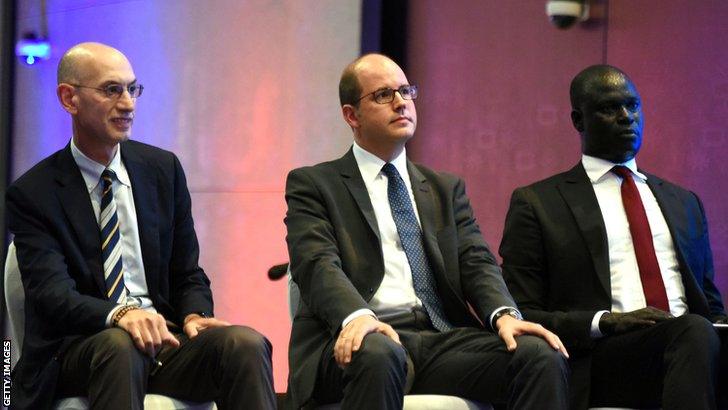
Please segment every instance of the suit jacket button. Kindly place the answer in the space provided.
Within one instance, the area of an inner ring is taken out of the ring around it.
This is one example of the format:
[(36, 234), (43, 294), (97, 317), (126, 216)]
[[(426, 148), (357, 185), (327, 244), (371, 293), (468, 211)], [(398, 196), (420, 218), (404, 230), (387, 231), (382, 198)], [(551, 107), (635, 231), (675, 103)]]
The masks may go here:
[(369, 290), (370, 293), (373, 293), (374, 291), (373, 287), (372, 289), (371, 287)]

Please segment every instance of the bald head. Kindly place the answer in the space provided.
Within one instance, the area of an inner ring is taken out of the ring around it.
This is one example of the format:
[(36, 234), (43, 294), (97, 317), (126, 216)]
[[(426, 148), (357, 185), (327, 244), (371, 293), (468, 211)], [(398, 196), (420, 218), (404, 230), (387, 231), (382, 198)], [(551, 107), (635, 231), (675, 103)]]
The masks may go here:
[(73, 84), (86, 83), (88, 78), (98, 74), (98, 70), (102, 69), (103, 65), (116, 65), (118, 64), (132, 66), (122, 52), (105, 44), (92, 42), (77, 44), (65, 52), (59, 63), (57, 73), (57, 84), (66, 83)]
[(360, 73), (375, 64), (395, 65), (399, 70), (399, 66), (390, 58), (382, 54), (370, 53), (359, 57), (349, 64), (342, 73), (339, 85), (339, 96), (341, 106), (348, 104), (354, 106), (358, 106), (358, 100), (363, 92), (359, 78)]
[(616, 67), (608, 65), (592, 65), (579, 72), (572, 80), (570, 88), (570, 97), (572, 109), (579, 109), (587, 100), (591, 96), (599, 92), (598, 88), (602, 87), (606, 84), (613, 84), (625, 80), (631, 84), (631, 80), (623, 71)]

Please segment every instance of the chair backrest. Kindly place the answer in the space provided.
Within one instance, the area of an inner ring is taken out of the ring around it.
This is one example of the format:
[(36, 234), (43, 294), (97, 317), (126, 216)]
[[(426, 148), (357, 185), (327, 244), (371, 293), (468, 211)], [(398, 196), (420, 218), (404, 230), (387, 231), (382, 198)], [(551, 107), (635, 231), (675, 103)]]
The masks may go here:
[(6, 304), (6, 308), (10, 325), (11, 355), (11, 368), (15, 368), (14, 367), (21, 355), (24, 336), (24, 328), (25, 322), (24, 305), (25, 295), (17, 260), (16, 247), (12, 241), (8, 248), (4, 272), (4, 289)]
[(286, 274), (288, 286), (288, 295), (289, 315), (291, 320), (293, 320), (298, 308), (300, 301), (300, 291), (296, 283), (293, 281), (290, 270), (290, 264)]

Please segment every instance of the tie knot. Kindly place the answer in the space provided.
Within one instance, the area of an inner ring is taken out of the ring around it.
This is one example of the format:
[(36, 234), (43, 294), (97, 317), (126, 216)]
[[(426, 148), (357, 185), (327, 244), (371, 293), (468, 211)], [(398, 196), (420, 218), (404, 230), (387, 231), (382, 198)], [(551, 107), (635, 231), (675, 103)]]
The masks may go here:
[(387, 163), (382, 167), (382, 172), (389, 178), (394, 178), (399, 177), (399, 174), (395, 166), (391, 163)]
[(108, 168), (107, 168), (102, 172), (101, 177), (104, 178), (108, 178), (112, 180), (116, 178), (116, 175), (114, 171)]
[(116, 176), (115, 172), (108, 168), (103, 171), (101, 175), (101, 179), (105, 187), (111, 185)]
[(631, 176), (631, 172), (629, 168), (619, 165), (621, 166), (616, 166), (611, 169), (611, 171), (619, 176), (624, 179), (630, 178)]

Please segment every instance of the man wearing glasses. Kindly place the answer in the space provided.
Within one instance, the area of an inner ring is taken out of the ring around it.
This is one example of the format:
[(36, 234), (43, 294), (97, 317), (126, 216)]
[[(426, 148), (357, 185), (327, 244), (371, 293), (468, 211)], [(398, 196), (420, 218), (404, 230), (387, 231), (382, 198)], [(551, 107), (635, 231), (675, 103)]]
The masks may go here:
[(26, 297), (25, 321), (26, 327), (22, 355), (12, 376), (12, 408), (49, 409), (54, 399), (71, 396), (87, 396), (92, 409), (142, 409), (145, 392), (158, 393), (190, 401), (216, 401), (219, 409), (238, 408), (244, 402), (257, 409), (275, 409), (271, 364), (271, 347), (266, 338), (249, 327), (235, 326), (213, 317), (213, 304), (209, 280), (198, 264), (199, 249), (192, 221), (190, 197), (181, 165), (173, 153), (129, 140), (137, 99), (143, 92), (126, 57), (117, 50), (99, 43), (82, 43), (67, 51), (59, 63), (57, 93), (61, 106), (72, 116), (73, 136), (68, 146), (47, 158), (18, 179), (7, 191), (8, 225), (13, 234)]
[(290, 348), (290, 398), (294, 407), (342, 401), (342, 409), (402, 409), (403, 394), (449, 394), (486, 402), (507, 402), (510, 408), (564, 409), (567, 405), (567, 352), (557, 336), (537, 325), (520, 320), (520, 315), (501, 277), (501, 273), (476, 224), (462, 180), (407, 161), (405, 145), (415, 132), (417, 119), (414, 101), (418, 91), (395, 62), (383, 55), (369, 54), (354, 61), (344, 70), (339, 86), (343, 117), (353, 130), (354, 146), (341, 159), (295, 170), (289, 174), (286, 188), (288, 243), (292, 277), (300, 288), (302, 300), (294, 320)]

